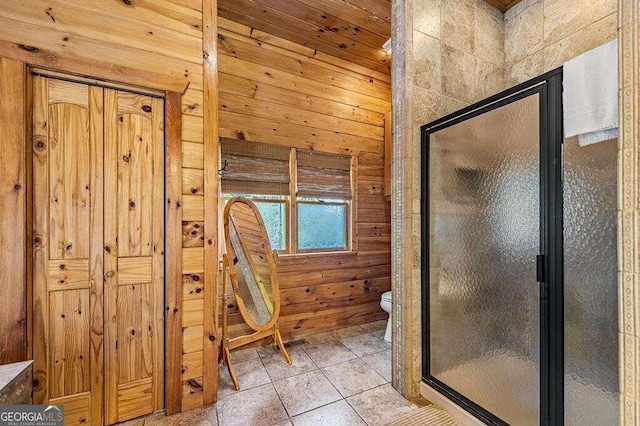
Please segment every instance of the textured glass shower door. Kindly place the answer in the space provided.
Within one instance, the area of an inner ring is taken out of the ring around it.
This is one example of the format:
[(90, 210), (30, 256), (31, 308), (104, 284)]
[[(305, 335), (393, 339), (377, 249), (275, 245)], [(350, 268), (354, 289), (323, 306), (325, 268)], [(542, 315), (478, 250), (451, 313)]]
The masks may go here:
[(619, 371), (617, 253), (617, 170), (618, 140), (611, 140), (587, 146), (579, 146), (575, 137), (564, 142), (564, 291), (564, 370), (565, 426), (619, 425)]
[(430, 133), (428, 141), (428, 305), (429, 341), (427, 345), (430, 376), (501, 420), (514, 425), (540, 425), (540, 353), (540, 289), (536, 274), (536, 256), (541, 253), (540, 93), (536, 93)]

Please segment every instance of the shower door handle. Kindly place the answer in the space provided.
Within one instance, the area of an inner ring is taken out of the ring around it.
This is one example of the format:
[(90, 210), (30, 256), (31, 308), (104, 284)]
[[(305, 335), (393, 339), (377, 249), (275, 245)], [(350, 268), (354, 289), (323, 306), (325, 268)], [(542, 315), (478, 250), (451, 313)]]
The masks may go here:
[(545, 278), (545, 256), (543, 255), (537, 255), (536, 258), (536, 281), (539, 282), (544, 282)]

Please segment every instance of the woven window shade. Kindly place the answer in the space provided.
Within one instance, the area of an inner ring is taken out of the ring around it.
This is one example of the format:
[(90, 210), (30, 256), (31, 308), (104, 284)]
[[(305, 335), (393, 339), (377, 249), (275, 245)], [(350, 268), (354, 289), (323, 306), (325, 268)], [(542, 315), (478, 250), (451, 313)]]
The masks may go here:
[(276, 145), (225, 138), (220, 138), (221, 152), (221, 163), (226, 166), (221, 174), (222, 193), (278, 195), (289, 195), (290, 172), (289, 167), (289, 148)]
[(298, 191), (297, 195), (302, 197), (325, 198), (351, 199), (351, 157), (335, 154), (319, 153), (315, 151), (301, 150), (297, 150), (297, 181)]

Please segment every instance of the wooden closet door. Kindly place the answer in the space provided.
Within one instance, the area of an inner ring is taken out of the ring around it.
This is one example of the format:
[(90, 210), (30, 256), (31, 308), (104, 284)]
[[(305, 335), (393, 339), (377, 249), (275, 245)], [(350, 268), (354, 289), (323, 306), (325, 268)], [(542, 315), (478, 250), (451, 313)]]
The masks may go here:
[(103, 307), (103, 92), (101, 88), (41, 77), (34, 77), (33, 132), (34, 229), (33, 238), (33, 307), (34, 403), (65, 404), (65, 424), (98, 424), (102, 421), (103, 385), (102, 376)]
[(105, 177), (104, 234), (106, 363), (105, 367), (106, 397), (106, 422), (110, 424), (140, 416), (163, 408), (163, 365), (164, 237), (164, 192), (164, 107), (161, 99), (105, 89)]

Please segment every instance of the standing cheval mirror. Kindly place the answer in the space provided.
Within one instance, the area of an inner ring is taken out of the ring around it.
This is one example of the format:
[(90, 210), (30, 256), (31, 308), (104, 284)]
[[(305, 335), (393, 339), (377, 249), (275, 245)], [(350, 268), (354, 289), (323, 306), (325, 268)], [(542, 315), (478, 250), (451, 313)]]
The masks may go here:
[[(233, 198), (227, 202), (224, 213), (224, 227), (226, 247), (226, 253), (223, 257), (223, 273), (222, 288), (224, 299), (222, 331), (223, 335), (222, 343), (223, 347), (222, 356), (229, 370), (235, 389), (239, 391), (239, 384), (234, 372), (229, 351), (271, 336), (279, 348), (287, 363), (291, 365), (291, 360), (284, 346), (278, 327), (280, 308), (280, 298), (276, 267), (278, 253), (272, 250), (263, 220), (256, 206), (252, 201), (242, 198)], [(227, 297), (227, 269), (238, 307), (244, 320), (254, 332), (248, 335), (230, 338), (227, 329), (228, 308)]]

